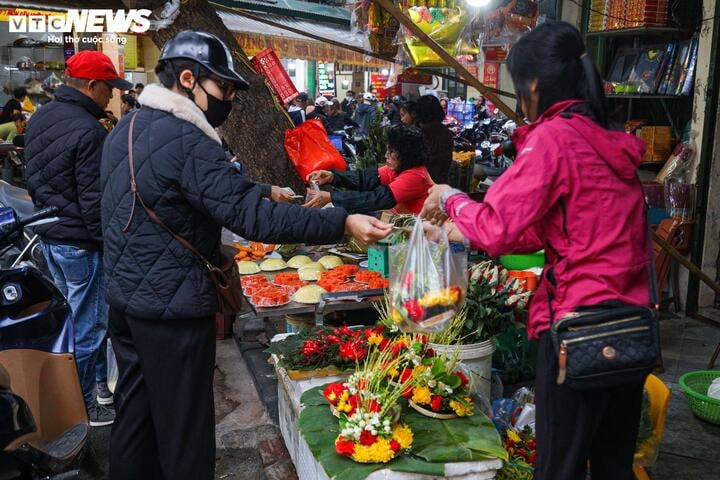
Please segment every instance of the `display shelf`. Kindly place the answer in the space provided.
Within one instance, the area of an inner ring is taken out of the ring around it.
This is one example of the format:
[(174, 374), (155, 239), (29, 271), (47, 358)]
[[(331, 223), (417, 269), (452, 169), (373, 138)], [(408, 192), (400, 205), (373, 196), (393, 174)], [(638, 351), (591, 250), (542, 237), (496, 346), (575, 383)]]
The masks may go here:
[(635, 28), (621, 29), (592, 32), (587, 32), (586, 37), (613, 37), (644, 36), (680, 34), (686, 33), (689, 30), (679, 27), (639, 27)]

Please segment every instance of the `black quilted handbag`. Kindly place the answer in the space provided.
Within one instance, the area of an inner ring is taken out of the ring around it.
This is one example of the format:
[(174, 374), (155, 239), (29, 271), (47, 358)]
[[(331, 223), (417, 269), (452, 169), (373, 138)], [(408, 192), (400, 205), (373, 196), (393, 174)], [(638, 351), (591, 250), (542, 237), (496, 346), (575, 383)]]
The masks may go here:
[(565, 384), (574, 389), (593, 389), (628, 384), (643, 381), (656, 365), (660, 354), (659, 327), (657, 313), (657, 289), (654, 257), (651, 247), (651, 241), (648, 235), (650, 306), (625, 305), (618, 302), (578, 308), (552, 324), (552, 308), (551, 310), (551, 337), (559, 361), (558, 384)]

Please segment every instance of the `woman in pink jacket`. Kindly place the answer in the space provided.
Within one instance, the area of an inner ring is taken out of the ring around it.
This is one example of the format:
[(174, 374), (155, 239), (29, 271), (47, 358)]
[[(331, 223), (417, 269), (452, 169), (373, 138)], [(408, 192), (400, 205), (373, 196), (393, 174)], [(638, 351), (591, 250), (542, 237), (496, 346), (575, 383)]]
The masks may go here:
[(458, 230), (475, 247), (493, 255), (534, 252), (544, 248), (548, 259), (543, 279), (531, 303), (528, 327), (529, 337), (539, 340), (536, 386), (537, 422), (537, 451), (536, 480), (585, 480), (588, 459), (593, 480), (632, 480), (632, 465), (642, 400), (642, 383), (582, 391), (557, 384), (558, 364), (548, 330), (551, 322), (578, 307), (614, 300), (640, 305), (649, 305), (647, 240), (644, 219), (643, 193), (636, 172), (646, 146), (637, 137), (608, 129), (605, 99), (599, 74), (586, 52), (579, 32), (567, 23), (542, 24), (519, 41), (512, 49), (507, 63), (524, 113), (532, 124), (518, 129), (513, 139), (519, 153), (514, 164), (490, 188), (483, 203), (473, 202), (464, 194), (446, 185), (433, 187), (422, 214), (437, 221), (449, 216)]

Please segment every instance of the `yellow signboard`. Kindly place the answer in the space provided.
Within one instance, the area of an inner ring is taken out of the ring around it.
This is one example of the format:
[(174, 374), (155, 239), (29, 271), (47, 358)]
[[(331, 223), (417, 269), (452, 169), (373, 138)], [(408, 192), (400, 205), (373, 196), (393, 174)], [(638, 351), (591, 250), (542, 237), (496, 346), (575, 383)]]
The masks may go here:
[(133, 35), (129, 35), (125, 36), (122, 36), (126, 39), (126, 43), (124, 45), (124, 68), (127, 70), (136, 70), (138, 67), (138, 43), (137, 36)]

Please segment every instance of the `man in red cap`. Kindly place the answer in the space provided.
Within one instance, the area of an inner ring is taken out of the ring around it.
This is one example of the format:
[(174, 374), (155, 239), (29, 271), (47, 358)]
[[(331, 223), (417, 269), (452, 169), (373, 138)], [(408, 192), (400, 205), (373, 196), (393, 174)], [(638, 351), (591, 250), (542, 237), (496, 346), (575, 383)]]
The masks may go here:
[(98, 352), (107, 332), (107, 305), (104, 298), (102, 258), (100, 163), (103, 145), (107, 132), (99, 120), (106, 117), (105, 111), (114, 89), (127, 90), (133, 85), (120, 78), (109, 57), (99, 51), (82, 51), (68, 58), (65, 84), (57, 90), (54, 100), (36, 112), (28, 124), (25, 142), (27, 188), (37, 208), (56, 207), (59, 211), (57, 222), (36, 227), (35, 231), (41, 236), (44, 254), (55, 283), (68, 300), (73, 313), (76, 362), (91, 427), (113, 424), (115, 414), (113, 409), (98, 404), (95, 394)]

